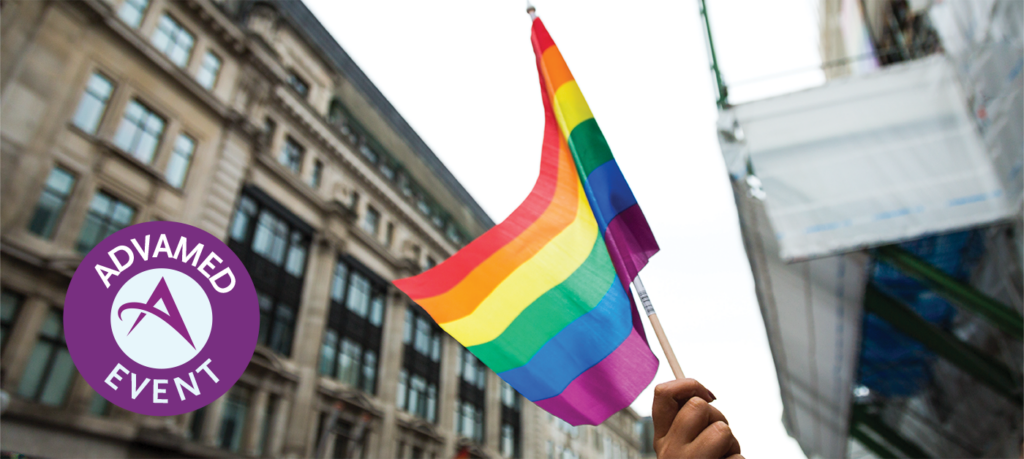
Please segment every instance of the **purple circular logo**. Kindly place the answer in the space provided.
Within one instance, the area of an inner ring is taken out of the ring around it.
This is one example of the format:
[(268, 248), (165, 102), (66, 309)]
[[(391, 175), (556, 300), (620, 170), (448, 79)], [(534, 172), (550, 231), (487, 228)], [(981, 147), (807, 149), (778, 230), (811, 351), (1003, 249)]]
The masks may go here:
[(94, 390), (109, 401), (130, 411), (146, 415), (169, 416), (196, 410), (219, 398), (240, 378), (254, 353), (259, 327), (258, 303), (252, 281), (240, 260), (220, 239), (198, 228), (176, 222), (150, 222), (130, 226), (108, 237), (91, 250), (76, 270), (67, 292), (64, 310), (64, 326), (69, 351), (78, 370)]

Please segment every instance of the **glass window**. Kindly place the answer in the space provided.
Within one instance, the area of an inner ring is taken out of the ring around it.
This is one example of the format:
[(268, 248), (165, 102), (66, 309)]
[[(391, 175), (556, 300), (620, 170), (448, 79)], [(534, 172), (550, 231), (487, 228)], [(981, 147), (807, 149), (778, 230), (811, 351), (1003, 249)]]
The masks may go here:
[(323, 166), (323, 162), (318, 159), (314, 160), (312, 173), (310, 180), (310, 185), (315, 189), (319, 188), (322, 180)]
[(293, 231), (291, 235), (291, 240), (289, 246), (287, 260), (285, 264), (285, 271), (296, 277), (302, 276), (304, 269), (307, 252), (307, 249), (304, 236), (299, 231)]
[(357, 343), (345, 337), (342, 341), (341, 351), (338, 356), (338, 366), (336, 376), (337, 379), (347, 384), (355, 386), (358, 382), (360, 369), (359, 364), (362, 351), (361, 346)]
[(396, 403), (398, 408), (403, 409), (406, 405), (407, 386), (408, 378), (408, 372), (403, 368), (400, 372), (398, 381), (397, 386), (397, 392)]
[(381, 295), (375, 295), (371, 301), (369, 320), (371, 324), (378, 327), (381, 326), (383, 317), (384, 297)]
[(118, 12), (118, 17), (129, 26), (133, 28), (138, 28), (148, 6), (149, 0), (124, 0)]
[(194, 43), (194, 38), (192, 34), (186, 30), (176, 21), (165, 13), (160, 19), (151, 40), (152, 45), (167, 56), (174, 63), (180, 67), (185, 67), (189, 59)]
[(513, 458), (515, 451), (515, 440), (514, 429), (511, 425), (503, 424), (501, 428), (501, 438), (500, 447), (502, 456), (506, 458)]
[(212, 52), (208, 51), (204, 56), (196, 76), (196, 80), (200, 85), (209, 90), (213, 88), (216, 82), (221, 65), (221, 60), (217, 55)]
[(84, 131), (94, 135), (103, 116), (108, 101), (113, 91), (113, 84), (105, 77), (98, 73), (93, 73), (87, 83), (81, 99), (72, 120), (73, 124)]
[(231, 239), (244, 243), (248, 236), (248, 231), (251, 222), (257, 211), (257, 206), (250, 198), (243, 196), (240, 200), (233, 219), (230, 231), (230, 235)]
[(51, 237), (69, 196), (72, 191), (75, 181), (75, 177), (60, 167), (54, 167), (49, 174), (29, 224), (29, 231), (45, 238)]
[(421, 375), (411, 375), (409, 382), (409, 390), (407, 410), (421, 418), (425, 418), (426, 410), (426, 381)]
[(374, 393), (375, 389), (377, 365), (377, 354), (372, 350), (366, 350), (363, 359), (363, 376), (361, 385), (363, 390), (368, 393)]
[(101, 191), (97, 191), (91, 203), (77, 243), (75, 248), (81, 253), (86, 253), (106, 237), (131, 224), (135, 210), (130, 206)]
[(309, 91), (309, 87), (308, 83), (293, 72), (289, 72), (287, 84), (294, 89), (298, 93), (305, 98), (307, 96)]
[(403, 343), (408, 345), (412, 343), (413, 330), (414, 320), (414, 314), (411, 308), (407, 308), (406, 311), (404, 323), (403, 334)]
[(218, 441), (218, 446), (234, 452), (238, 452), (240, 448), (245, 426), (250, 396), (250, 390), (242, 386), (235, 385), (228, 392), (226, 401), (223, 408), (221, 426)]
[(430, 354), (431, 360), (435, 362), (439, 362), (440, 356), (441, 338), (439, 333), (435, 333), (432, 338), (431, 345), (431, 350)]
[(0, 292), (0, 350), (4, 347), (16, 317), (24, 300), (23, 296), (14, 292), (4, 290)]
[(425, 419), (429, 422), (436, 422), (437, 400), (437, 387), (434, 383), (428, 384), (426, 398), (427, 396)]
[(342, 302), (347, 283), (347, 279), (349, 270), (346, 264), (339, 261), (336, 265), (332, 281), (331, 290), (331, 299), (337, 302)]
[(252, 251), (258, 254), (269, 260), (276, 265), (280, 266), (283, 261), (287, 244), (288, 231), (288, 227), (286, 223), (268, 210), (264, 209), (260, 213), (253, 238)]
[(263, 344), (267, 344), (269, 337), (270, 327), (273, 322), (273, 299), (268, 295), (257, 290), (257, 297), (260, 310), (260, 326), (258, 336), (258, 343)]
[(114, 137), (113, 142), (116, 146), (147, 165), (151, 163), (159, 143), (166, 121), (136, 100), (132, 100), (126, 108), (123, 119)]
[(518, 395), (514, 388), (509, 384), (503, 380), (501, 382), (501, 400), (503, 406), (516, 410), (520, 409), (520, 403)]
[(374, 236), (378, 234), (380, 218), (380, 213), (376, 209), (371, 206), (368, 206), (361, 226), (365, 231)]
[(58, 407), (64, 403), (75, 372), (75, 367), (68, 352), (63, 331), (62, 313), (51, 308), (40, 330), (38, 340), (30, 355), (28, 363), (19, 385), (18, 394), (23, 397), (45, 404)]
[(372, 163), (377, 163), (379, 156), (372, 148), (364, 143), (359, 146), (359, 150), (362, 155), (368, 160)]
[(394, 224), (389, 222), (386, 227), (385, 238), (385, 246), (389, 248), (393, 245), (395, 228)]
[(416, 324), (414, 347), (418, 352), (424, 355), (430, 355), (431, 324), (425, 317), (417, 317)]
[(203, 407), (194, 411), (186, 435), (189, 439), (196, 440), (200, 438), (205, 419), (206, 407)]
[(94, 393), (90, 401), (88, 409), (89, 413), (98, 416), (105, 416), (110, 413), (111, 403), (97, 393)]
[(194, 151), (195, 143), (189, 136), (182, 134), (176, 139), (172, 153), (165, 172), (165, 178), (169, 184), (179, 189), (185, 180)]
[(367, 317), (371, 288), (369, 280), (364, 276), (359, 273), (354, 272), (351, 277), (349, 287), (347, 301), (347, 308), (363, 319)]
[(290, 138), (286, 138), (285, 142), (279, 157), (279, 162), (290, 169), (293, 173), (298, 173), (301, 168), (301, 162), (304, 150), (300, 145)]
[(335, 353), (338, 338), (337, 333), (333, 330), (328, 329), (325, 332), (321, 348), (319, 368), (319, 373), (325, 375), (333, 375), (334, 371)]
[(292, 335), (294, 328), (295, 313), (290, 306), (278, 302), (275, 314), (275, 319), (271, 331), (270, 340), (268, 346), (272, 349), (285, 355), (289, 355), (292, 342)]

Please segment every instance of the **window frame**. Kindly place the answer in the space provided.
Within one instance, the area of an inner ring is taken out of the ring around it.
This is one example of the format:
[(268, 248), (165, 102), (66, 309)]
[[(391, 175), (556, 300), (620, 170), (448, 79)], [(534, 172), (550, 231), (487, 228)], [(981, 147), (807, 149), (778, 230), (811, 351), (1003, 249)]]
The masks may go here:
[[(239, 257), (257, 286), (257, 294), (261, 301), (260, 308), (261, 320), (258, 343), (282, 355), (290, 356), (295, 339), (295, 329), (300, 308), (306, 271), (304, 259), (302, 272), (298, 275), (288, 270), (287, 266), (294, 243), (292, 236), (297, 234), (303, 246), (304, 257), (308, 258), (309, 244), (313, 229), (258, 188), (247, 186), (242, 191), (235, 205), (227, 241), (228, 245)], [(279, 262), (269, 258), (254, 247), (260, 217), (266, 213), (281, 222), (286, 228), (282, 258)], [(281, 331), (288, 337), (283, 342), (275, 343), (274, 336), (282, 323), (288, 329)]]
[[(36, 403), (54, 406), (64, 406), (68, 401), (68, 396), (74, 383), (74, 379), (77, 369), (70, 360), (70, 355), (67, 346), (63, 323), (63, 310), (50, 306), (43, 326), (54, 314), (57, 318), (58, 331), (54, 337), (44, 335), (41, 328), (37, 333), (37, 338), (29, 358), (29, 365), (31, 361), (31, 355), (34, 355), (41, 344), (49, 345), (42, 372), (35, 387), (27, 387), (25, 379), (27, 375), (23, 373), (16, 392), (18, 396), (31, 400)], [(62, 351), (67, 354), (67, 362), (70, 362), (70, 371), (66, 376), (65, 386), (59, 402), (54, 404), (42, 400), (54, 371), (57, 360)], [(29, 390), (33, 391), (31, 395), (24, 393)], [(26, 366), (26, 373), (30, 367), (31, 366)]]
[(288, 169), (293, 173), (297, 174), (301, 173), (302, 163), (306, 150), (303, 145), (290, 136), (286, 136), (282, 145), (281, 150), (278, 155), (278, 163)]
[[(92, 198), (89, 203), (83, 222), (79, 230), (79, 235), (75, 243), (75, 250), (82, 254), (87, 253), (106, 237), (120, 230), (133, 224), (136, 218), (138, 210), (135, 205), (104, 189), (99, 188), (94, 191)], [(110, 201), (109, 211), (103, 214), (99, 226), (106, 234), (99, 236), (97, 240), (91, 242), (88, 248), (83, 247), (83, 236), (89, 222), (89, 218), (96, 215), (93, 208), (93, 204), (99, 195), (105, 196), (108, 201)], [(128, 208), (131, 212), (126, 223), (112, 230), (116, 225), (112, 225), (113, 215), (119, 210), (118, 205)]]
[[(436, 423), (439, 418), (437, 408), (441, 405), (437, 399), (440, 388), (441, 348), (444, 332), (422, 308), (414, 303), (409, 303), (406, 308), (403, 327), (403, 352), (402, 371), (408, 375), (409, 379), (403, 399), (404, 403), (397, 404), (397, 407), (431, 423)], [(426, 384), (424, 388), (424, 404), (422, 408), (408, 406), (412, 390), (412, 376), (422, 378)], [(433, 404), (431, 408), (430, 391), (434, 391)], [(425, 341), (426, 349), (420, 349), (420, 343)]]
[[(192, 163), (198, 143), (195, 138), (184, 132), (179, 132), (172, 146), (168, 161), (165, 167), (164, 176), (165, 181), (172, 186), (178, 189), (184, 188)], [(184, 164), (180, 173), (180, 178), (173, 179), (170, 177), (172, 164), (178, 158), (182, 157), (179, 151), (178, 145), (183, 138), (192, 144), (188, 152), (187, 157), (183, 158)]]
[[(158, 20), (150, 38), (150, 44), (175, 65), (182, 69), (187, 68), (195, 49), (196, 41), (196, 36), (169, 12), (165, 10)], [(178, 38), (183, 32), (191, 42), (186, 51), (183, 62), (177, 62), (171, 52), (179, 47)], [(156, 42), (158, 34), (163, 34), (167, 36), (167, 42), (163, 50)], [(165, 18), (173, 24), (174, 28), (171, 34), (161, 28)]]
[[(118, 10), (117, 17), (120, 20), (133, 29), (138, 29), (144, 19), (150, 5), (150, 0), (141, 0), (143, 4), (141, 9), (134, 8), (139, 1), (139, 0), (123, 0)], [(123, 12), (127, 7), (131, 7), (138, 14), (138, 18), (134, 24), (129, 22), (125, 17)]]
[[(317, 367), (318, 374), (335, 379), (359, 389), (369, 394), (377, 394), (378, 387), (382, 345), (384, 316), (386, 311), (387, 282), (348, 255), (337, 257), (332, 274), (329, 296), (329, 314), (321, 344)], [(353, 289), (353, 279), (358, 276), (368, 284), (367, 299), (367, 310), (362, 313), (349, 304)], [(359, 352), (351, 367), (355, 373), (354, 381), (346, 381), (341, 374), (341, 359), (346, 356), (344, 349), (346, 342), (359, 346)], [(329, 341), (328, 337), (333, 335), (333, 340)]]
[[(220, 72), (223, 68), (223, 59), (211, 49), (207, 49), (202, 58), (196, 72), (195, 79), (200, 86), (209, 91), (213, 91), (219, 81)], [(216, 60), (216, 68), (211, 71), (208, 69), (207, 62), (207, 58), (211, 57)], [(209, 83), (204, 83), (201, 76), (205, 74), (204, 73), (212, 75)]]
[[(4, 321), (2, 312), (0, 312), (0, 350), (4, 349), (10, 333), (17, 321), (26, 300), (26, 296), (19, 292), (3, 287), (0, 291), (0, 297), (12, 298), (14, 302), (13, 307), (13, 311), (8, 319)], [(0, 298), (0, 309), (4, 303)]]
[(301, 76), (294, 70), (289, 70), (286, 82), (287, 86), (289, 87), (304, 99), (308, 99), (311, 87), (307, 80)]
[[(94, 70), (90, 74), (83, 87), (82, 92), (75, 110), (71, 117), (71, 124), (80, 130), (91, 135), (96, 135), (107, 113), (108, 107), (110, 100), (117, 88), (114, 80), (99, 70)], [(78, 122), (79, 112), (83, 110), (83, 104), (88, 96), (99, 102), (101, 108), (95, 120), (94, 126), (89, 127), (83, 126)], [(102, 97), (96, 94), (91, 91), (90, 84), (94, 78), (98, 78), (110, 86), (109, 93)]]
[[(51, 240), (53, 239), (64, 216), (67, 204), (74, 192), (78, 177), (73, 173), (59, 164), (55, 164), (51, 169), (43, 183), (42, 189), (36, 201), (32, 215), (27, 226), (30, 233), (34, 234), (41, 238)], [(33, 229), (33, 224), (39, 214), (41, 201), (49, 194), (56, 197), (60, 200), (60, 204), (53, 213), (52, 221), (48, 225), (45, 231), (38, 232)], [(59, 171), (70, 177), (70, 182), (69, 189), (62, 195), (50, 187), (50, 178)]]
[[(485, 431), (486, 427), (485, 419), (486, 399), (486, 382), (488, 369), (481, 361), (466, 348), (460, 346), (459, 379), (459, 389), (457, 410), (456, 427), (456, 432), (462, 436), (465, 431), (466, 411), (465, 406), (469, 404), (473, 407), (470, 414), (474, 418), (470, 420), (474, 423), (472, 437), (465, 437), (482, 445), (486, 439)], [(466, 379), (466, 366), (473, 367), (472, 383)]]
[[(125, 106), (120, 122), (112, 140), (113, 144), (121, 151), (144, 164), (151, 166), (156, 158), (163, 142), (163, 138), (167, 128), (167, 119), (138, 98), (134, 96)], [(152, 149), (145, 157), (141, 157), (138, 150), (141, 144), (141, 135), (149, 135), (155, 138)], [(139, 106), (143, 112), (139, 119), (134, 121), (129, 119), (129, 111), (134, 105)], [(119, 140), (129, 125), (133, 130), (128, 146), (121, 145)], [(149, 121), (154, 118), (160, 121), (160, 132), (154, 133), (148, 129)]]

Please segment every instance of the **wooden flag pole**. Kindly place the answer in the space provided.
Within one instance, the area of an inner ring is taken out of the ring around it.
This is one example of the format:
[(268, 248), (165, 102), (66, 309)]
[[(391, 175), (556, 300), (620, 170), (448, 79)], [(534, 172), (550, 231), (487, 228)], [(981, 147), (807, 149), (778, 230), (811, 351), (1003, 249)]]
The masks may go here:
[(643, 306), (653, 329), (656, 335), (676, 379), (685, 379), (684, 373), (680, 366), (651, 302), (639, 275), (633, 280), (633, 285), (636, 289), (640, 297)]

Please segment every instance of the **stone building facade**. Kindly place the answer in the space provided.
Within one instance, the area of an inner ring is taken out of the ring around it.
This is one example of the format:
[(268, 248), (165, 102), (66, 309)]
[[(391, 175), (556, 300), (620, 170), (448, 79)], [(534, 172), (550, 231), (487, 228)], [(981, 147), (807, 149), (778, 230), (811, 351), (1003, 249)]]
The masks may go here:
[[(1, 385), (12, 398), (2, 415), (3, 450), (48, 457), (95, 457), (176, 456), (445, 458), (465, 449), (474, 457), (637, 457), (636, 415), (627, 409), (599, 428), (569, 428), (523, 399), (446, 334), (389, 282), (436, 264), (494, 224), (302, 3), (237, 0), (83, 0), (74, 2), (4, 0), (0, 2), (0, 194), (0, 284), (2, 288)], [(153, 220), (182, 221), (222, 237), (246, 265), (257, 286), (261, 313), (259, 344), (248, 368), (233, 390), (202, 410), (174, 417), (148, 417), (122, 410), (96, 395), (71, 364), (61, 330), (63, 301), (68, 282), (84, 253), (105, 236), (128, 225)]]

